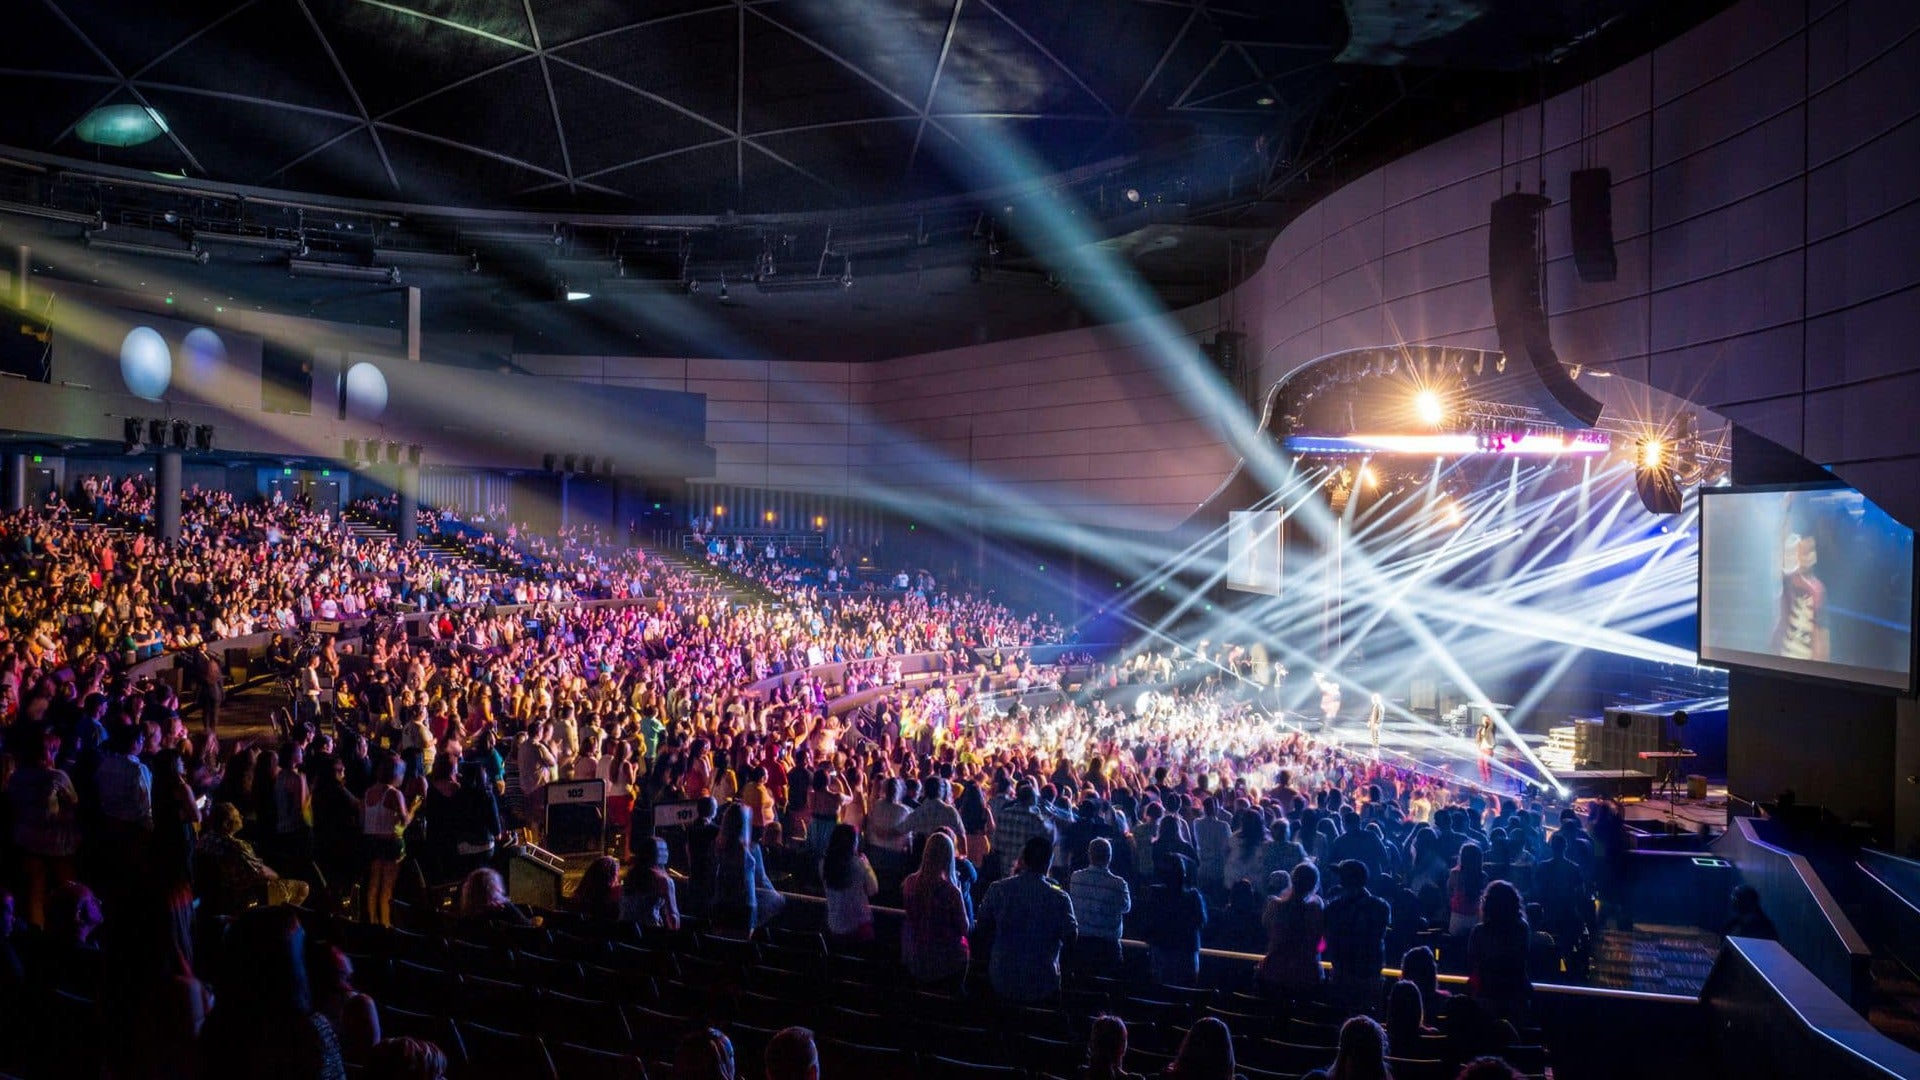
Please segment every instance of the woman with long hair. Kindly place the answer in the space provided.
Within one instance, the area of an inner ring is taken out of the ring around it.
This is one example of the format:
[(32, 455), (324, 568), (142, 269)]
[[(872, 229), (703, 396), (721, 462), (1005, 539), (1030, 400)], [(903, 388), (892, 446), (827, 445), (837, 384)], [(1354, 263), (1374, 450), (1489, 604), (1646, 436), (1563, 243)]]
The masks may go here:
[(854, 942), (871, 941), (874, 935), (871, 899), (878, 891), (878, 879), (866, 856), (859, 851), (857, 830), (852, 825), (836, 824), (830, 833), (820, 871), (827, 907), (827, 933), (831, 939)]
[(391, 905), (400, 865), (406, 854), (403, 838), (418, 804), (408, 804), (399, 787), (404, 772), (399, 759), (389, 757), (376, 772), (377, 779), (368, 786), (362, 808), (362, 830), (368, 858), (368, 882), (365, 900), (367, 922), (373, 925), (391, 927)]
[(1361, 1015), (1350, 1018), (1341, 1026), (1335, 1060), (1327, 1072), (1327, 1080), (1393, 1080), (1386, 1061), (1387, 1043), (1385, 1032), (1371, 1017)]
[(967, 860), (977, 867), (985, 867), (987, 858), (992, 851), (991, 836), (997, 822), (978, 782), (967, 782), (955, 804), (965, 832), (965, 853)]
[(743, 937), (749, 936), (772, 919), (785, 904), (767, 874), (763, 853), (751, 834), (751, 814), (740, 803), (728, 803), (722, 813), (714, 848), (710, 917), (717, 931)]
[(1532, 990), (1528, 967), (1531, 930), (1526, 920), (1519, 891), (1507, 881), (1493, 881), (1486, 886), (1480, 905), (1480, 922), (1468, 935), (1468, 992), (1495, 1016), (1522, 1023)]
[(1147, 942), (1153, 978), (1159, 985), (1198, 986), (1201, 932), (1208, 925), (1208, 912), (1204, 898), (1190, 882), (1189, 869), (1192, 864), (1186, 858), (1175, 856), (1161, 861), (1158, 867), (1159, 882), (1149, 889), (1143, 905), (1141, 933)]
[(1449, 917), (1449, 935), (1456, 937), (1466, 937), (1479, 921), (1481, 897), (1486, 885), (1481, 848), (1472, 841), (1461, 845), (1455, 867), (1448, 873), (1447, 886)]
[(1260, 984), (1270, 992), (1289, 997), (1311, 995), (1320, 987), (1324, 975), (1319, 963), (1319, 949), (1325, 930), (1325, 904), (1318, 893), (1319, 873), (1314, 863), (1302, 861), (1293, 868), (1286, 892), (1269, 900), (1263, 913), (1262, 922), (1268, 934), (1267, 951), (1255, 970)]
[(956, 877), (954, 843), (945, 832), (934, 832), (925, 844), (919, 869), (906, 877), (902, 887), (905, 912), (901, 934), (903, 963), (916, 981), (923, 985), (958, 985), (964, 981), (970, 960), (970, 948), (967, 935), (972, 929)]
[(1081, 1080), (1141, 1080), (1138, 1074), (1126, 1071), (1123, 1067), (1128, 1048), (1128, 1030), (1122, 1018), (1102, 1014), (1092, 1020), (1088, 1040), (1086, 1063), (1080, 1074)]
[(484, 867), (472, 871), (463, 879), (456, 898), (454, 914), (457, 921), (470, 926), (489, 926), (508, 925), (519, 926), (536, 925), (532, 919), (508, 898), (504, 880), (498, 871)]
[(669, 851), (665, 838), (653, 837), (636, 845), (634, 858), (627, 872), (622, 892), (621, 919), (637, 923), (644, 928), (679, 929), (680, 922), (675, 884), (667, 870)]
[(1194, 1022), (1185, 1035), (1173, 1060), (1167, 1067), (1164, 1076), (1180, 1080), (1235, 1080), (1238, 1076), (1231, 1033), (1220, 1018), (1208, 1016)]
[(1265, 880), (1265, 869), (1271, 845), (1265, 821), (1258, 811), (1248, 810), (1241, 814), (1235, 836), (1229, 843), (1224, 867), (1223, 880), (1230, 882), (1245, 879), (1259, 883)]
[(1439, 1035), (1438, 1030), (1425, 1025), (1424, 1001), (1418, 986), (1404, 978), (1396, 981), (1390, 989), (1387, 998), (1385, 1028), (1389, 1046), (1396, 1057), (1419, 1057), (1415, 1052), (1424, 1037)]
[(618, 920), (622, 911), (623, 888), (618, 861), (610, 856), (600, 856), (590, 863), (565, 903), (566, 910), (589, 919), (600, 920)]

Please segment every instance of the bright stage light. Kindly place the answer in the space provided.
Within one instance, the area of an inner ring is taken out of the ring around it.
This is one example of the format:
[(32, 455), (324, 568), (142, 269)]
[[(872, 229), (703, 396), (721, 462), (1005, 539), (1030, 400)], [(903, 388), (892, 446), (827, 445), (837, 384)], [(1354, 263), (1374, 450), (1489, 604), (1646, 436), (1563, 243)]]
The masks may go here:
[(1463, 516), (1458, 503), (1449, 500), (1442, 505), (1440, 512), (1440, 522), (1444, 527), (1457, 528), (1463, 523)]
[(1436, 427), (1445, 420), (1446, 410), (1439, 394), (1431, 390), (1421, 390), (1415, 397), (1414, 405), (1416, 414), (1422, 423)]
[(1664, 446), (1660, 439), (1647, 439), (1641, 441), (1638, 448), (1638, 463), (1642, 469), (1657, 469), (1661, 467), (1664, 459)]
[(1378, 475), (1370, 465), (1362, 465), (1358, 475), (1360, 480), (1368, 489), (1374, 489), (1378, 487)]
[(1608, 435), (1600, 431), (1582, 431), (1560, 435), (1532, 432), (1497, 434), (1438, 433), (1414, 435), (1386, 434), (1357, 434), (1342, 436), (1292, 435), (1284, 441), (1285, 450), (1298, 454), (1378, 454), (1453, 457), (1496, 455), (1531, 457), (1558, 457), (1605, 456), (1611, 449)]
[(576, 302), (590, 299), (592, 295), (590, 292), (568, 288), (565, 293), (565, 300), (571, 302)]

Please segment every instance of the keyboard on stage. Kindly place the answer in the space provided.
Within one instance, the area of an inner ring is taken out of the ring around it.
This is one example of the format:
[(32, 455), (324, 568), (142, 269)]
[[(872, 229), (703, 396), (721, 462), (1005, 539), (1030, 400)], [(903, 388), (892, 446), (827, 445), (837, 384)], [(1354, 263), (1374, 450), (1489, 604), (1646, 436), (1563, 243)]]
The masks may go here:
[(1667, 760), (1691, 758), (1697, 756), (1696, 752), (1689, 750), (1681, 750), (1679, 751), (1640, 751), (1637, 755), (1640, 760)]

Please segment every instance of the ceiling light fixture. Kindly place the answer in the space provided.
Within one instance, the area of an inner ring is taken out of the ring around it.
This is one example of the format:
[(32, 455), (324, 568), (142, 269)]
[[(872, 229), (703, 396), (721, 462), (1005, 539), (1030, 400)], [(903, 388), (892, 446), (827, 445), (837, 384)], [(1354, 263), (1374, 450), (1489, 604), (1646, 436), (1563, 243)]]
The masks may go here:
[(205, 250), (193, 245), (178, 248), (151, 244), (98, 239), (90, 233), (86, 238), (86, 244), (90, 249), (114, 253), (186, 261), (204, 265), (210, 258)]
[(126, 148), (144, 144), (167, 132), (169, 128), (161, 114), (149, 107), (137, 104), (123, 103), (94, 109), (79, 120), (74, 129), (74, 135), (82, 141), (93, 145)]
[(480, 267), (478, 255), (474, 252), (442, 252), (408, 249), (375, 247), (371, 253), (372, 260), (377, 264), (435, 270), (457, 273), (477, 273)]
[(290, 257), (287, 268), (291, 275), (298, 276), (381, 283), (396, 285), (401, 284), (401, 272), (397, 266), (363, 266), (341, 263), (335, 263)]
[(197, 244), (205, 243), (218, 245), (288, 252), (292, 254), (306, 254), (307, 246), (303, 237), (279, 237), (267, 235), (228, 233), (195, 230), (191, 233), (193, 241)]
[(31, 204), (0, 200), (0, 214), (9, 214), (35, 218), (56, 223), (78, 225), (97, 232), (106, 227), (99, 213), (89, 213), (64, 210)]

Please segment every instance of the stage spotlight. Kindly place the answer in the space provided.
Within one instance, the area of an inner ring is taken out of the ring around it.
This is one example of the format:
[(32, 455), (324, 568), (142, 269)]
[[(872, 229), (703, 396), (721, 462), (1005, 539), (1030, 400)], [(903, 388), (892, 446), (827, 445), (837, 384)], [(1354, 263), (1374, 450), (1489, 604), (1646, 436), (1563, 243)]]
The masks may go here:
[(1449, 499), (1440, 507), (1439, 518), (1441, 526), (1449, 528), (1458, 528), (1463, 522), (1463, 516), (1457, 503)]
[(1140, 191), (1136, 188), (1129, 187), (1125, 191), (1125, 198), (1130, 203), (1137, 204), (1141, 202), (1142, 197)]
[(1369, 490), (1378, 488), (1378, 475), (1370, 464), (1363, 464), (1359, 471), (1359, 479)]
[(1421, 421), (1429, 426), (1437, 427), (1445, 420), (1446, 410), (1439, 393), (1429, 389), (1423, 389), (1417, 393), (1414, 403), (1416, 414)]
[(1637, 445), (1637, 461), (1640, 468), (1649, 470), (1658, 469), (1664, 464), (1665, 448), (1661, 440), (1657, 439), (1643, 439)]

